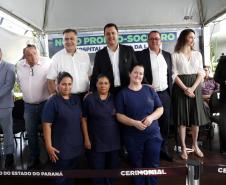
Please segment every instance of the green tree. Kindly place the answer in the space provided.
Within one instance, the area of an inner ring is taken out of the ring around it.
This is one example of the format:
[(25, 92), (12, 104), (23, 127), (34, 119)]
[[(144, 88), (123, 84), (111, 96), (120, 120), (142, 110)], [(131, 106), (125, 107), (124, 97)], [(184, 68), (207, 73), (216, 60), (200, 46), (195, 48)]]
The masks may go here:
[(218, 51), (217, 53), (218, 49), (218, 43), (217, 39), (214, 39), (210, 41), (210, 50), (211, 64), (211, 69), (213, 73), (215, 72), (217, 64), (218, 57), (217, 55)]

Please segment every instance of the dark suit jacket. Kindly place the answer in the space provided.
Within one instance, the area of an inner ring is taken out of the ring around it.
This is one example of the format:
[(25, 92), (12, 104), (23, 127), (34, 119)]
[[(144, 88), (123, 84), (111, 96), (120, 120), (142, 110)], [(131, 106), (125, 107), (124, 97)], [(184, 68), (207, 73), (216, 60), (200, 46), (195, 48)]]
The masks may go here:
[[(110, 80), (111, 86), (111, 93), (114, 89), (114, 79), (112, 66), (109, 55), (107, 49), (107, 47), (102, 48), (104, 49), (99, 50), (96, 54), (94, 61), (94, 66), (90, 82), (90, 88), (91, 92), (96, 90), (96, 85), (97, 77), (99, 74), (103, 74), (107, 76)], [(129, 70), (133, 64), (137, 63), (137, 62), (133, 48), (130, 46), (123, 45), (119, 44), (119, 69), (120, 75), (121, 87), (126, 87), (129, 83)]]
[(226, 79), (226, 56), (222, 56), (220, 59), (215, 72), (214, 76), (214, 80), (220, 84), (220, 99), (222, 103), (225, 103), (226, 101), (226, 84), (224, 82)]
[[(151, 68), (150, 53), (149, 48), (143, 50), (135, 53), (140, 64), (141, 63), (144, 67), (145, 71), (144, 74), (145, 78), (144, 82), (147, 82), (148, 84), (152, 84), (153, 80), (152, 72)], [(171, 55), (170, 53), (163, 50), (162, 51), (163, 57), (165, 58), (167, 65), (167, 73), (168, 87), (168, 91), (171, 97), (172, 91), (172, 62)]]

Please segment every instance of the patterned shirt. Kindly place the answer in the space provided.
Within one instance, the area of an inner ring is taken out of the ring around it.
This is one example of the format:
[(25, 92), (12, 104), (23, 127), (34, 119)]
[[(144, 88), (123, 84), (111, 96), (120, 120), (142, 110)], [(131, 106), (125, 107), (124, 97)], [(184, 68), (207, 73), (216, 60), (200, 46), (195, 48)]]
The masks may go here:
[(215, 82), (213, 78), (208, 78), (207, 80), (206, 78), (202, 84), (202, 95), (211, 95), (213, 92), (218, 91), (219, 91), (219, 87), (220, 85), (216, 82)]

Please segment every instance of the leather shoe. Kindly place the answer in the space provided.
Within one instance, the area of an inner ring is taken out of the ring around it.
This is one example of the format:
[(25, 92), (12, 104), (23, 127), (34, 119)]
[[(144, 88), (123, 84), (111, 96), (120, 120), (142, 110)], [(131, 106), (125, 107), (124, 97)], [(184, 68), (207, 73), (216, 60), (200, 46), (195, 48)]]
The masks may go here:
[(161, 151), (160, 154), (160, 158), (169, 162), (173, 162), (173, 157), (167, 152), (165, 152)]
[(5, 168), (8, 169), (13, 169), (14, 167), (14, 155), (12, 154), (6, 154), (5, 163)]
[(31, 170), (38, 169), (40, 164), (40, 162), (38, 158), (34, 160), (32, 160), (28, 163), (27, 170)]

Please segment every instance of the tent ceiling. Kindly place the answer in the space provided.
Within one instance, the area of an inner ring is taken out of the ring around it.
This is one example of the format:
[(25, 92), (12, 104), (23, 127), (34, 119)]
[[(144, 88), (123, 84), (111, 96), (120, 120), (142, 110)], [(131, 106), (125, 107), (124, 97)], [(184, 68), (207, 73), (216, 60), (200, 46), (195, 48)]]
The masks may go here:
[(132, 0), (54, 0), (3, 0), (0, 3), (0, 9), (27, 23), (38, 30), (41, 30), (47, 32), (58, 32), (70, 27), (85, 31), (102, 30), (104, 25), (109, 22), (115, 22), (120, 28), (130, 28), (165, 27), (169, 26), (173, 27), (191, 25), (195, 25), (199, 26), (205, 24), (226, 11), (226, 0), (146, 0), (142, 0), (138, 1)]

